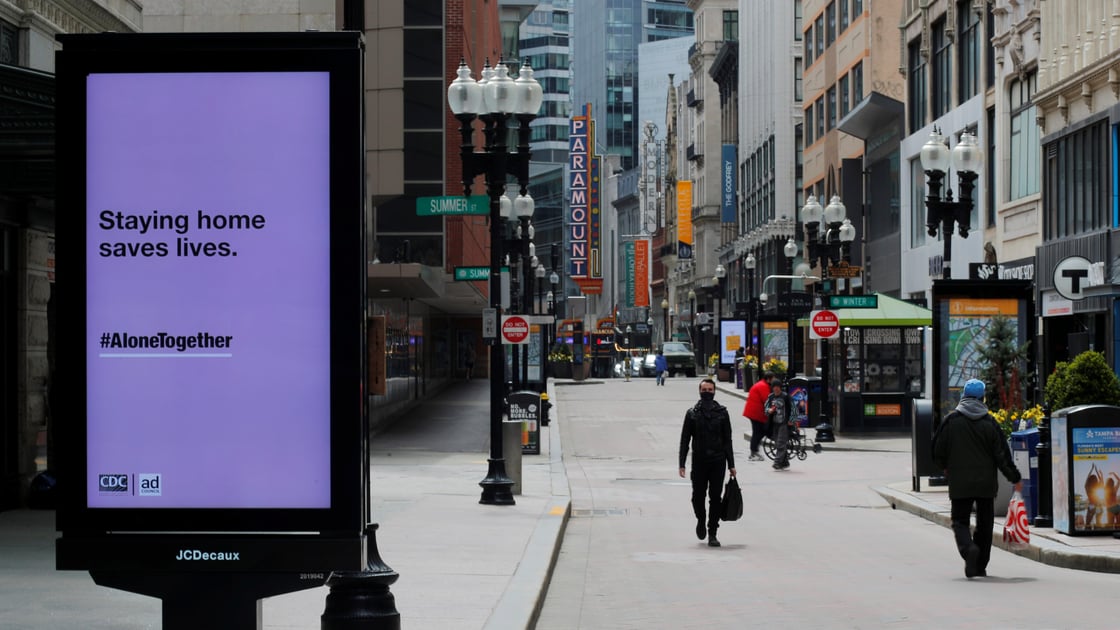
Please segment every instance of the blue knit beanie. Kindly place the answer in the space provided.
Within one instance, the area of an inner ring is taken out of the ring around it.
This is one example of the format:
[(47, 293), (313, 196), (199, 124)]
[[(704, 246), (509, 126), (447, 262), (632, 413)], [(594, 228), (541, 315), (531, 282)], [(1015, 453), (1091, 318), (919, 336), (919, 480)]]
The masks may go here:
[(970, 398), (983, 399), (985, 395), (986, 387), (983, 381), (976, 379), (969, 379), (965, 385), (962, 394), (962, 398)]

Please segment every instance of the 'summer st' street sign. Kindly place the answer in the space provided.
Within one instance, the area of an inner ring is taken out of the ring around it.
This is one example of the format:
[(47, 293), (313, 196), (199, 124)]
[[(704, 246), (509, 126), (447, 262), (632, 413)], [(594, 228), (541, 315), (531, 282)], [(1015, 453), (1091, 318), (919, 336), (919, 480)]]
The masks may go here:
[(473, 215), (489, 215), (489, 198), (485, 195), (476, 195), (465, 197), (461, 196), (418, 197), (416, 203), (417, 216)]
[[(490, 268), (487, 266), (479, 266), (469, 267), (461, 266), (454, 268), (454, 281), (473, 281), (488, 280), (490, 276)], [(501, 272), (508, 273), (509, 267), (502, 267)]]

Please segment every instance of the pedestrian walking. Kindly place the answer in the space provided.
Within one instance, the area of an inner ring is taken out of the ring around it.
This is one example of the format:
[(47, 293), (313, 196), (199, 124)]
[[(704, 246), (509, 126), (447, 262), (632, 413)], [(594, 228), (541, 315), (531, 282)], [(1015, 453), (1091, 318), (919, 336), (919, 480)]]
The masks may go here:
[(668, 375), (668, 365), (667, 360), (663, 353), (660, 349), (655, 359), (655, 369), (657, 380), (657, 385), (663, 386)]
[[(942, 420), (933, 441), (933, 458), (935, 466), (946, 471), (949, 481), (949, 495), (951, 502), (951, 525), (958, 551), (965, 562), (964, 572), (967, 578), (984, 577), (990, 559), (994, 520), (994, 498), (998, 492), (997, 469), (1014, 485), (1017, 492), (1022, 490), (1021, 474), (1013, 463), (1007, 441), (983, 401), (986, 388), (983, 380), (971, 379), (966, 382), (958, 406)], [(970, 536), (970, 518), (974, 505), (976, 513), (976, 530)]]
[(465, 371), (466, 379), (470, 380), (472, 377), (473, 368), (475, 363), (476, 356), (472, 341), (466, 346), (465, 363)]
[(746, 402), (742, 415), (751, 421), (752, 429), (750, 447), (750, 455), (747, 461), (764, 461), (763, 457), (759, 452), (760, 445), (767, 431), (767, 416), (765, 411), (764, 404), (771, 392), (771, 386), (774, 376), (772, 372), (766, 370), (761, 377), (748, 391)]
[[(692, 458), (692, 469), (691, 473), (692, 489), (691, 501), (697, 521), (696, 534), (700, 541), (704, 539), (706, 530), (709, 547), (721, 547), (716, 535), (719, 526), (721, 511), (721, 495), (726, 469), (732, 478), (736, 476), (730, 418), (727, 408), (715, 401), (715, 382), (709, 378), (704, 378), (699, 385), (700, 400), (686, 412), (682, 429), (679, 453), (679, 474), (683, 479), (686, 473), (685, 464), (691, 442)], [(704, 501), (706, 493), (709, 501), (706, 521)]]
[(793, 405), (790, 396), (783, 390), (783, 386), (780, 380), (774, 379), (771, 385), (771, 392), (764, 404), (771, 432), (771, 437), (775, 442), (775, 460), (772, 467), (776, 470), (785, 470), (789, 468), (788, 447), (790, 424), (792, 420)]

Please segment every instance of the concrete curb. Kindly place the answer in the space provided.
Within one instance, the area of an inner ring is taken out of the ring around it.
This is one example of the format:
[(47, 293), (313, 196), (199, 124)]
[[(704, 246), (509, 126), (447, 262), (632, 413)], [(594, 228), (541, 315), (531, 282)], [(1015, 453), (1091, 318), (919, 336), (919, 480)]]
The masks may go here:
[[(534, 628), (544, 602), (562, 543), (568, 520), (571, 514), (571, 503), (569, 482), (563, 460), (557, 409), (554, 401), (548, 430), (551, 496), (540, 516), (519, 563), (498, 603), (484, 626), (487, 630), (506, 630), (517, 628), (528, 630)], [(547, 387), (550, 401), (556, 400), (551, 378)]]
[[(1107, 573), (1120, 573), (1120, 554), (1081, 548), (1074, 548), (1032, 530), (1030, 545), (1023, 550), (1010, 549), (1002, 539), (1002, 525), (997, 517), (997, 522), (993, 529), (993, 546), (1037, 562), (1057, 567)], [(889, 487), (876, 487), (871, 488), (891, 505), (892, 509), (901, 509), (947, 528), (951, 526), (949, 510), (944, 506), (930, 503), (919, 498), (910, 493)]]

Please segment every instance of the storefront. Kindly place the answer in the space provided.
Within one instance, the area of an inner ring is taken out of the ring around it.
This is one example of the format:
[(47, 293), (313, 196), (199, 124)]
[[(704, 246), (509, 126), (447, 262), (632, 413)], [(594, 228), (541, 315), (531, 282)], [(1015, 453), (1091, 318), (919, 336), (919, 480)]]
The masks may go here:
[[(909, 432), (911, 428), (910, 409), (911, 401), (924, 395), (925, 371), (925, 341), (931, 321), (931, 313), (928, 309), (878, 293), (878, 307), (873, 309), (835, 309), (841, 328), (840, 337), (828, 344), (828, 381), (825, 385), (828, 393), (828, 403), (836, 430), (843, 432)], [(798, 321), (799, 326), (807, 326), (807, 319)]]

